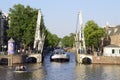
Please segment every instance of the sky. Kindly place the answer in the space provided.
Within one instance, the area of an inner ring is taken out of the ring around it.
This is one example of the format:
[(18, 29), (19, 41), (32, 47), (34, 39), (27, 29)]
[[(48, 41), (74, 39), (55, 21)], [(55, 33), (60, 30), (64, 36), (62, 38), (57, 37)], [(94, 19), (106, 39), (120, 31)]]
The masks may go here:
[(29, 5), (30, 7), (38, 9), (41, 9), (42, 13), (44, 17), (44, 22), (46, 27), (51, 33), (56, 34), (58, 37), (63, 38), (65, 36), (69, 36), (70, 33), (75, 33), (76, 29), (78, 13), (79, 12), (81, 11), (83, 16), (83, 24), (84, 24), (89, 20), (93, 20), (101, 27), (106, 25), (106, 21), (107, 22), (111, 25), (120, 25), (120, 10), (119, 12), (120, 4), (120, 0), (0, 0), (0, 9), (5, 12), (9, 13), (9, 8), (12, 8), (15, 4), (19, 4), (19, 3), (25, 6)]

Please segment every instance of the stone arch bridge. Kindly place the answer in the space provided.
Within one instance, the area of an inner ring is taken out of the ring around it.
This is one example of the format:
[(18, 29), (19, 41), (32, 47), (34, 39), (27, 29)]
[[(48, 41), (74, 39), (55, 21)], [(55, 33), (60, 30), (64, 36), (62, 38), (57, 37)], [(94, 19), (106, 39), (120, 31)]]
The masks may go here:
[(92, 63), (93, 61), (93, 55), (83, 54), (77, 54), (77, 59), (78, 63), (84, 63), (86, 59), (87, 63)]
[(8, 66), (12, 66), (12, 64), (19, 63), (25, 63), (30, 61), (31, 60), (32, 60), (36, 63), (41, 63), (42, 61), (42, 54), (39, 54), (35, 53), (37, 54), (31, 53), (33, 54), (26, 54), (24, 55), (20, 54), (6, 55), (0, 55), (0, 64), (8, 64)]
[(36, 63), (38, 63), (42, 62), (42, 55), (40, 54), (29, 54), (28, 56), (27, 54), (26, 60), (33, 59), (34, 59)]

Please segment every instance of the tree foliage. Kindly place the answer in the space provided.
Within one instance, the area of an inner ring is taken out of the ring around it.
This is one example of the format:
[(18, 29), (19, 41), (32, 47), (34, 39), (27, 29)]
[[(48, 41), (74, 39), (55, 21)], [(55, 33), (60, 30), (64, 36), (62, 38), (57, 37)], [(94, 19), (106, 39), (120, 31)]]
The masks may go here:
[(65, 47), (73, 47), (74, 39), (74, 34), (72, 33), (71, 32), (70, 36), (64, 36), (61, 41), (62, 42), (62, 46)]
[[(31, 8), (30, 6), (26, 6), (26, 7), (20, 4), (16, 4), (18, 5), (14, 5), (12, 9), (11, 7), (9, 10), (10, 14), (9, 13), (10, 21), (10, 27), (8, 31), (6, 32), (8, 32), (8, 36), (11, 37), (15, 38), (16, 39), (20, 42), (26, 46), (31, 45), (29, 44), (33, 44), (34, 40), (35, 31), (36, 27), (37, 18), (38, 10), (36, 9)], [(46, 26), (45, 28), (43, 17), (41, 19), (41, 26), (40, 24), (42, 31), (46, 31)]]
[(58, 44), (60, 40), (56, 34), (53, 34), (48, 31), (47, 36), (46, 34), (45, 46), (56, 47)]
[(94, 48), (98, 48), (99, 46), (99, 41), (101, 37), (103, 37), (105, 32), (103, 28), (101, 28), (92, 20), (88, 21), (85, 25), (84, 32), (85, 36), (84, 34), (85, 38), (86, 46), (89, 47), (94, 46)]

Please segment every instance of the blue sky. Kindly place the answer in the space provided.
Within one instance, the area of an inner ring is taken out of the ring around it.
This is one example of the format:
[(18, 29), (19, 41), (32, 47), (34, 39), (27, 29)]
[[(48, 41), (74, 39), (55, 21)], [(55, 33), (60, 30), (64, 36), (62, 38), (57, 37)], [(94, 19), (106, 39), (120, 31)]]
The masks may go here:
[(60, 37), (63, 38), (61, 37), (71, 34), (69, 33), (74, 33), (76, 29), (77, 17), (79, 11), (82, 11), (83, 15), (83, 20), (84, 24), (89, 20), (94, 20), (99, 26), (103, 26), (107, 23), (105, 22), (109, 22), (110, 25), (119, 25), (120, 23), (120, 10), (119, 12), (120, 4), (120, 0), (0, 0), (0, 9), (5, 12), (9, 12), (9, 8), (12, 8), (14, 4), (18, 4), (18, 3), (22, 4), (26, 6), (27, 5), (31, 6), (33, 8), (41, 9), (42, 13), (43, 13), (44, 17), (45, 24), (47, 28), (51, 33), (56, 34)]

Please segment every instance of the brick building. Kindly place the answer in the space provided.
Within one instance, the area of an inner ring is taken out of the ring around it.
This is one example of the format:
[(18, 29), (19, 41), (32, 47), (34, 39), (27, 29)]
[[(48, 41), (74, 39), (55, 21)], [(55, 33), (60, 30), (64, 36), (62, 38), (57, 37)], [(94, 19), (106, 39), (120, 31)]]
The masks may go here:
[(107, 30), (108, 37), (109, 35), (111, 40), (110, 44), (112, 44), (120, 46), (120, 25), (118, 25), (114, 27), (109, 27)]
[(0, 11), (0, 51), (2, 51), (7, 45), (8, 37), (7, 36), (8, 22), (8, 14), (4, 12)]
[(103, 51), (103, 48), (107, 46), (112, 44), (118, 46), (120, 46), (120, 25), (114, 26), (115, 27), (111, 27), (108, 25), (105, 26), (106, 33), (103, 39), (102, 37), (99, 44), (101, 46), (99, 46), (101, 53), (105, 53)]

